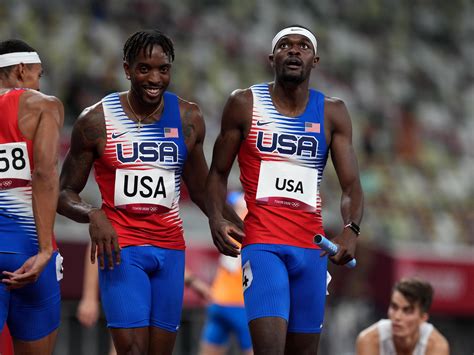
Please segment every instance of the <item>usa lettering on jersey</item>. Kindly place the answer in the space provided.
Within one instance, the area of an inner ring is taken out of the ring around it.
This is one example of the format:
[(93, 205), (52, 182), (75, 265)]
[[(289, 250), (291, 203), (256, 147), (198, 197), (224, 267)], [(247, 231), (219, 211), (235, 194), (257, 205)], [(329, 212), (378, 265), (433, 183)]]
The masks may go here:
[(158, 142), (148, 141), (138, 142), (132, 142), (131, 148), (129, 144), (117, 143), (116, 148), (117, 160), (123, 164), (138, 163), (153, 163), (157, 162), (164, 163), (176, 163), (178, 160), (178, 145), (174, 142)]

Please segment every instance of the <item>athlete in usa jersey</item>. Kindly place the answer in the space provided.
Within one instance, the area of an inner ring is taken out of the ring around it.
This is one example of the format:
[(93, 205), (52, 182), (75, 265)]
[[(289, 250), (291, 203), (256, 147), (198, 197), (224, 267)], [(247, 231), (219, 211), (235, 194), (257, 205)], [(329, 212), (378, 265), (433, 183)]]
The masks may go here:
[[(179, 214), (180, 181), (182, 177), (187, 186), (192, 200), (204, 211), (205, 182), (208, 171), (202, 148), (205, 134), (204, 120), (198, 106), (166, 91), (170, 81), (174, 50), (172, 41), (157, 29), (133, 33), (124, 44), (124, 71), (131, 84), (129, 91), (108, 95), (100, 102), (84, 110), (73, 128), (70, 150), (66, 157), (61, 174), (59, 212), (75, 221), (90, 224), (91, 250), (91, 261), (95, 262), (96, 253), (99, 261), (99, 284), (102, 303), (117, 353), (129, 353), (132, 349), (138, 353), (171, 354), (180, 322), (184, 283), (184, 245), (182, 224)], [(79, 196), (93, 167), (102, 197), (102, 206), (98, 208), (90, 205)], [(243, 222), (234, 214), (236, 223)]]
[(221, 131), (215, 143), (213, 159), (207, 183), (207, 203), (213, 240), (223, 254), (237, 255), (231, 236), (236, 227), (222, 215), (227, 181), (233, 162), (237, 156), (248, 210), (244, 223), (245, 236), (243, 240), (242, 261), (244, 300), (255, 354), (311, 353), (316, 355), (323, 322), (327, 277), (327, 258), (325, 253), (312, 244), (314, 235), (323, 232), (319, 186), (328, 155), (331, 155), (342, 190), (341, 211), (344, 224), (333, 241), (339, 245), (339, 252), (329, 259), (341, 266), (355, 256), (356, 240), (363, 211), (363, 196), (356, 159), (352, 145), (352, 131), (350, 118), (342, 100), (329, 97), (309, 88), (310, 73), (319, 61), (316, 37), (306, 28), (295, 25), (283, 29), (273, 38), (269, 60), (274, 72), (274, 82), (258, 84), (244, 90), (236, 90), (231, 95), (223, 111)]
[(0, 43), (0, 246), (0, 272), (3, 280), (0, 286), (0, 333), (6, 323), (12, 336), (15, 353), (21, 354), (29, 353), (52, 354), (60, 319), (60, 296), (59, 281), (62, 277), (61, 257), (57, 251), (53, 231), (58, 195), (59, 178), (57, 170), (59, 139), (64, 113), (62, 104), (57, 98), (39, 93), (39, 84), (42, 73), (41, 61), (34, 49), (21, 40), (7, 40)]
[(164, 109), (158, 121), (145, 125), (138, 132), (135, 122), (131, 121), (123, 110), (118, 93), (110, 94), (102, 100), (106, 129), (107, 140), (101, 157), (95, 160), (94, 165), (95, 177), (100, 189), (103, 200), (102, 208), (118, 234), (120, 247), (147, 244), (173, 249), (184, 249), (183, 229), (178, 205), (182, 172), (187, 153), (180, 117), (178, 97), (170, 92), (163, 92)]
[(324, 132), (324, 94), (310, 89), (307, 107), (304, 112), (296, 117), (290, 117), (280, 114), (273, 105), (269, 90), (269, 83), (251, 86), (253, 99), (252, 122), (247, 138), (242, 142), (238, 155), (242, 185), (246, 193), (246, 200), (249, 205), (249, 214), (246, 216), (244, 246), (257, 243), (283, 244), (309, 248), (317, 248), (311, 240), (316, 233), (324, 234), (321, 213), (321, 200), (319, 194), (319, 188), (328, 153)]

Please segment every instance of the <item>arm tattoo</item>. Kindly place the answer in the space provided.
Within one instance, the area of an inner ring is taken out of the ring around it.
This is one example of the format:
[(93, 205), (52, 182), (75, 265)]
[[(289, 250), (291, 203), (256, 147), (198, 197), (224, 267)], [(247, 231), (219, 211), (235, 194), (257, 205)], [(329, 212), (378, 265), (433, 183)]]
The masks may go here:
[(95, 120), (93, 124), (83, 127), (82, 133), (84, 138), (86, 142), (90, 143), (97, 142), (98, 139), (105, 138), (106, 136), (105, 127), (104, 123), (99, 120)]
[(104, 118), (102, 112), (93, 112), (88, 114), (87, 118), (79, 123), (77, 127), (77, 133), (75, 134), (73, 133), (73, 137), (72, 139), (84, 149), (88, 149), (93, 151), (96, 156), (98, 155), (102, 145), (103, 145), (106, 140), (106, 130)]
[(192, 110), (188, 109), (190, 110), (186, 110), (186, 111), (183, 118), (183, 132), (186, 140), (190, 138), (195, 128), (194, 124), (190, 122), (191, 120)]

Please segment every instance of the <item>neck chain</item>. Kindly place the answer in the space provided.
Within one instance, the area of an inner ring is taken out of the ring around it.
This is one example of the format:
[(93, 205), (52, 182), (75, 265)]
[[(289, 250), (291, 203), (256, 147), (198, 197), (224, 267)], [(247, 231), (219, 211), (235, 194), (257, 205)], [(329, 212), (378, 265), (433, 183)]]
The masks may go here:
[(142, 121), (145, 120), (150, 117), (156, 113), (163, 107), (164, 103), (164, 98), (162, 97), (160, 102), (158, 106), (151, 113), (147, 115), (143, 118), (140, 118), (135, 112), (130, 102), (129, 97), (129, 92), (126, 93), (127, 102), (133, 114), (137, 120), (137, 129), (139, 134), (142, 125)]

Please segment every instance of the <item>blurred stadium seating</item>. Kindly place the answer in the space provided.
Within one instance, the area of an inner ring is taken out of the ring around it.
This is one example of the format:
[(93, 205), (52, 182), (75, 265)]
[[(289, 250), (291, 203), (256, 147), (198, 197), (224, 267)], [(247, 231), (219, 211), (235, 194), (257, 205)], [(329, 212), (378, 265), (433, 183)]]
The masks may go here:
[[(361, 262), (357, 269), (350, 272), (330, 266), (335, 277), (331, 286), (326, 328), (321, 345), (323, 354), (351, 354), (356, 333), (379, 316), (383, 316), (391, 283), (400, 276), (417, 274), (430, 280), (435, 286), (434, 322), (451, 342), (454, 355), (474, 352), (474, 314), (472, 281), (474, 277), (474, 69), (474, 2), (465, 0), (435, 1), (359, 0), (292, 0), (164, 1), (140, 0), (115, 1), (85, 0), (25, 0), (0, 2), (0, 32), (2, 38), (17, 37), (29, 42), (41, 53), (45, 68), (43, 91), (60, 97), (64, 101), (67, 114), (63, 148), (67, 151), (70, 128), (80, 111), (112, 90), (127, 90), (128, 84), (122, 70), (122, 46), (128, 35), (139, 29), (156, 27), (171, 35), (175, 42), (176, 53), (171, 90), (201, 106), (207, 124), (206, 155), (210, 161), (212, 145), (219, 129), (220, 114), (226, 98), (232, 90), (271, 79), (267, 58), (272, 37), (281, 26), (296, 23), (309, 27), (316, 33), (321, 61), (312, 78), (312, 85), (325, 93), (342, 98), (346, 102), (353, 120), (355, 145), (359, 159), (366, 204), (358, 257)], [(184, 199), (183, 204), (190, 263), (194, 262), (193, 252), (212, 249), (206, 219)], [(322, 188), (326, 230), (330, 237), (342, 226), (339, 214), (339, 187), (334, 171), (328, 167)], [(176, 353), (194, 353), (203, 311), (200, 307), (185, 311), (181, 337), (185, 343), (177, 348)], [(64, 219), (58, 219), (57, 237), (63, 245), (87, 243), (87, 231)], [(68, 329), (78, 329), (71, 316), (65, 323), (58, 345), (61, 349), (80, 349), (67, 344)], [(65, 314), (75, 314), (68, 311), (79, 294), (66, 288)], [(86, 200), (97, 201), (98, 194), (91, 184), (84, 193)], [(66, 268), (65, 273), (78, 274), (82, 266), (79, 260)], [(240, 187), (236, 170), (230, 181), (232, 189)], [(206, 258), (207, 272), (212, 274), (212, 258)], [(75, 288), (81, 289), (75, 276)]]

